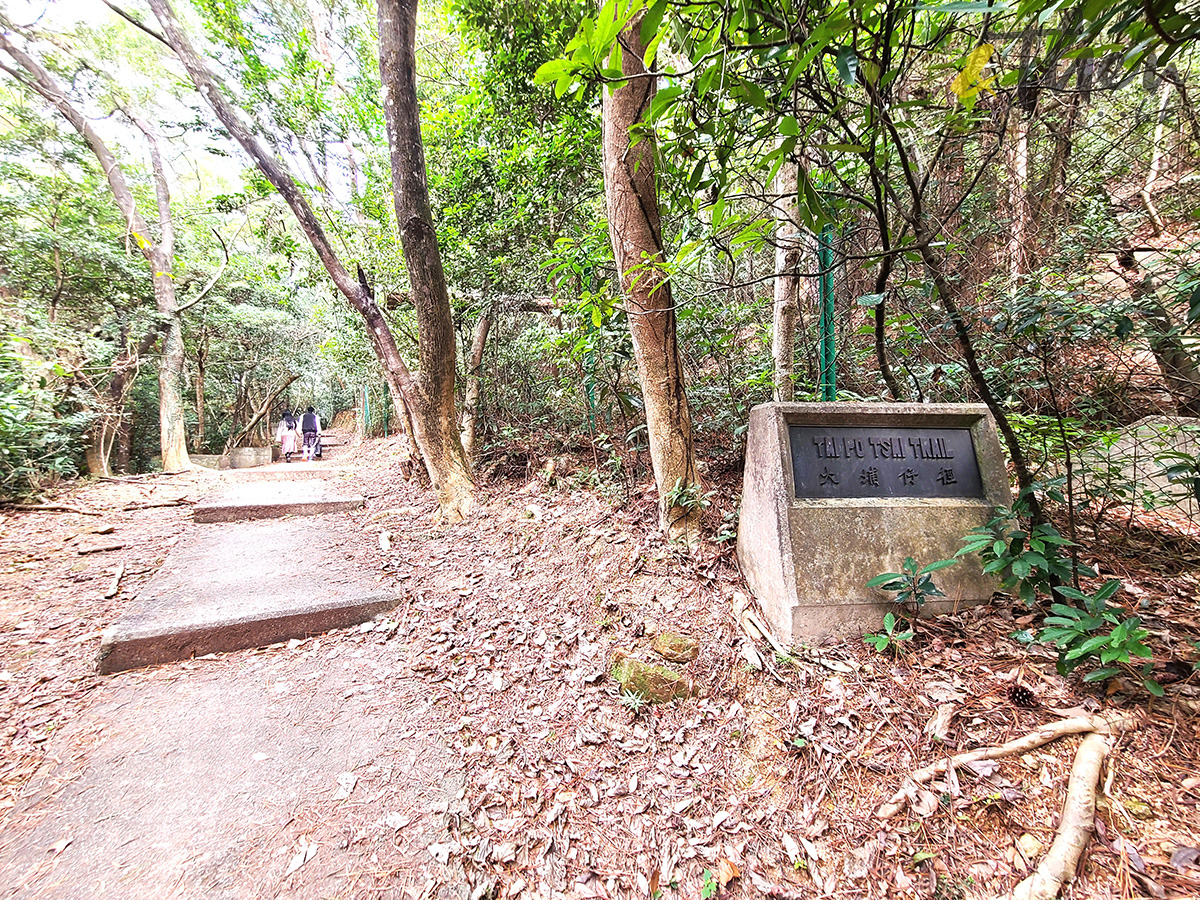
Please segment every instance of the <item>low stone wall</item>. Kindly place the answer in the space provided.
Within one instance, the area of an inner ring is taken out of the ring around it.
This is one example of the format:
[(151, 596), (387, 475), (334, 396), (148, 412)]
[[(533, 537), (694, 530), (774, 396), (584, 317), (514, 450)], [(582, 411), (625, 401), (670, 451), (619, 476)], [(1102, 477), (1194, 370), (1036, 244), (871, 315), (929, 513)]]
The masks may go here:
[(270, 464), (272, 460), (272, 447), (242, 447), (234, 448), (228, 452), (229, 468), (238, 469), (254, 467)]

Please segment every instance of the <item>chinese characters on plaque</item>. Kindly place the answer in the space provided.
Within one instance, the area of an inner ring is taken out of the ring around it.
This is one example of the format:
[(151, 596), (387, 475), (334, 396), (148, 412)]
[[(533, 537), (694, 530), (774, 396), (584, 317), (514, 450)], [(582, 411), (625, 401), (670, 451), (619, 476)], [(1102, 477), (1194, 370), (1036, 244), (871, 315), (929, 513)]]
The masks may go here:
[(789, 432), (796, 497), (812, 499), (882, 497), (984, 497), (984, 491), (969, 428), (924, 428), (902, 427), (887, 428), (790, 426)]

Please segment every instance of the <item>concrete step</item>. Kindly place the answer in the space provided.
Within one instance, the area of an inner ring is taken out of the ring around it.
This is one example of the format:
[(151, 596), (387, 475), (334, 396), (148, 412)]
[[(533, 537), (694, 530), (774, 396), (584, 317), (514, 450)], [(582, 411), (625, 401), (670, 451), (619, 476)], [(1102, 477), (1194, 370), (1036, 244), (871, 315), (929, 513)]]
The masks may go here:
[(365, 569), (338, 549), (346, 538), (335, 519), (310, 519), (262, 522), (238, 522), (219, 529), (195, 529), (174, 550), (127, 612), (103, 633), (97, 669), (104, 674), (203, 655), (260, 646), (358, 624), (396, 606), (397, 596), (379, 587)]
[(322, 479), (307, 478), (296, 480), (263, 480), (237, 484), (229, 487), (215, 499), (193, 505), (193, 520), (198, 523), (219, 523), (289, 516), (310, 516), (324, 513), (339, 512), (360, 508), (364, 502), (361, 496), (339, 494)]

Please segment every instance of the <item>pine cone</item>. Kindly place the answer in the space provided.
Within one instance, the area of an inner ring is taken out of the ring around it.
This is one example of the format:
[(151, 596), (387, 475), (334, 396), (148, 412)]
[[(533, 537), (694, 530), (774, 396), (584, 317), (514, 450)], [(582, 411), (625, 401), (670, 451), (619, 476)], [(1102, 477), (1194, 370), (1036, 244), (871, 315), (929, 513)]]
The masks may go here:
[(1030, 709), (1037, 706), (1036, 698), (1032, 691), (1024, 685), (1018, 683), (1011, 686), (1008, 691), (1008, 696), (1011, 703), (1018, 708)]

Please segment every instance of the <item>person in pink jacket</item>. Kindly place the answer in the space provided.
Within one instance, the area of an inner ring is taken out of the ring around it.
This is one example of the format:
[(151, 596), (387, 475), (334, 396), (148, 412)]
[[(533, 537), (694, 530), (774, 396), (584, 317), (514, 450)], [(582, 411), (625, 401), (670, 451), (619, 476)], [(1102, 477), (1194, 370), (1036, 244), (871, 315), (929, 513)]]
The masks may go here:
[(286, 462), (290, 462), (292, 454), (297, 452), (299, 437), (298, 428), (299, 424), (289, 411), (285, 411), (277, 429), (277, 438), (281, 447), (281, 452)]

